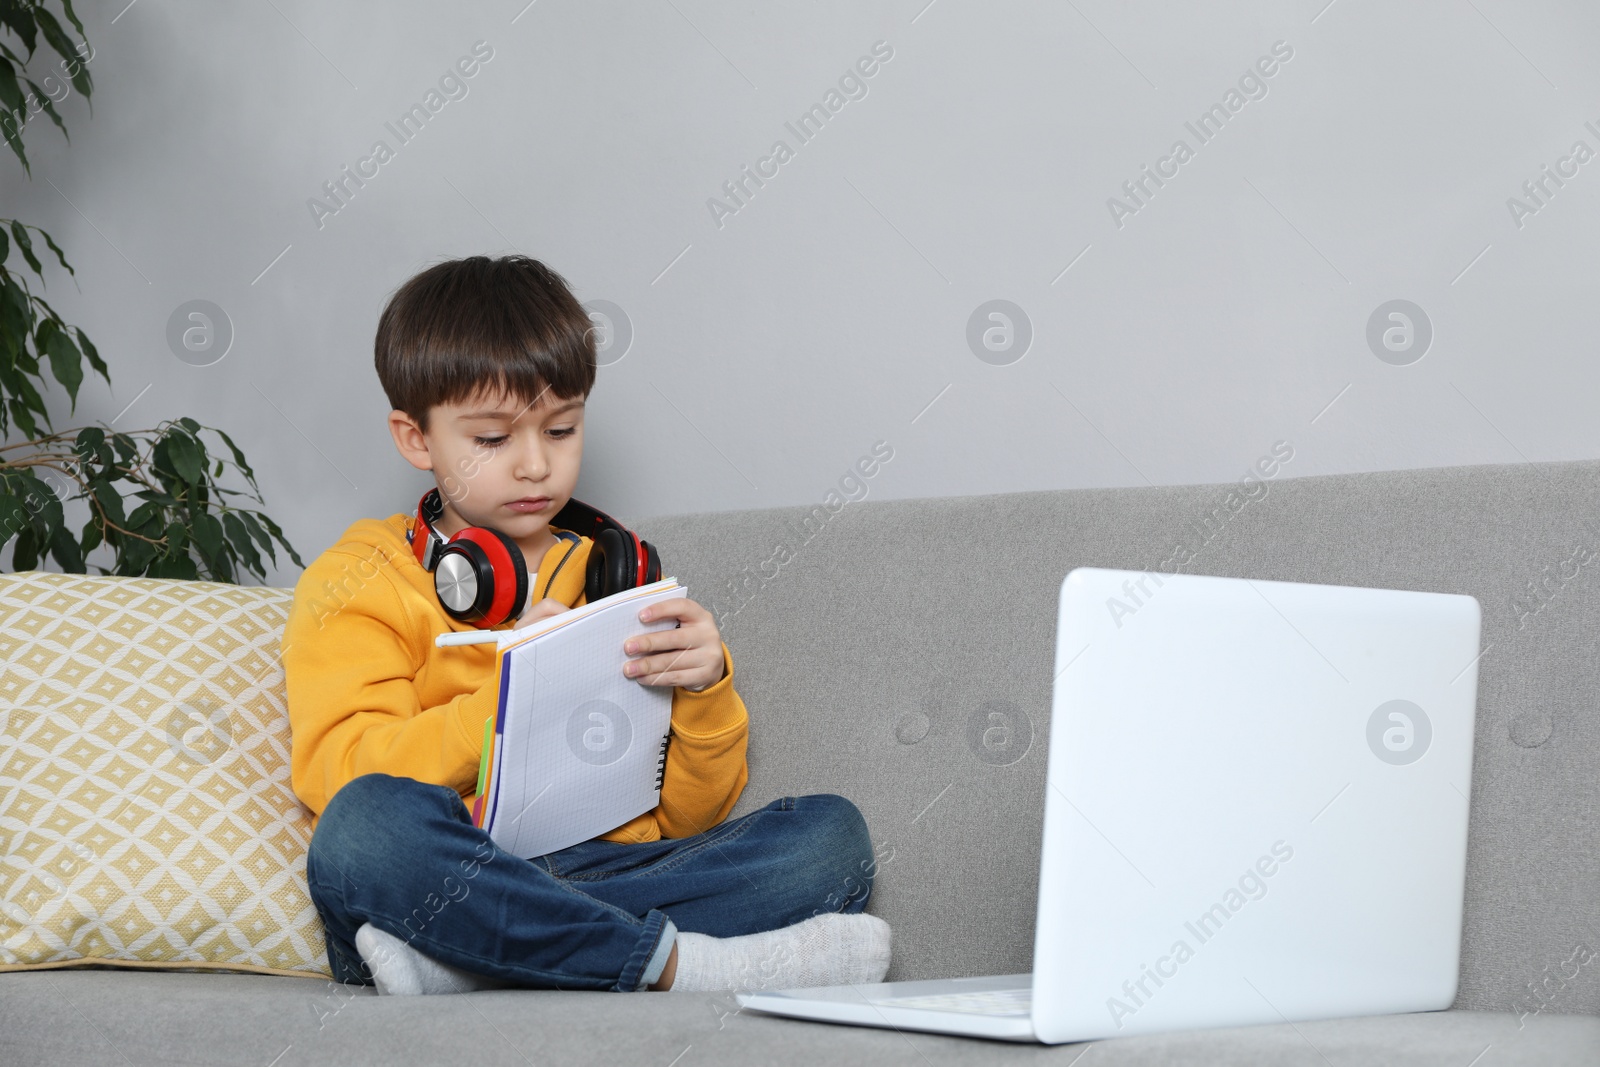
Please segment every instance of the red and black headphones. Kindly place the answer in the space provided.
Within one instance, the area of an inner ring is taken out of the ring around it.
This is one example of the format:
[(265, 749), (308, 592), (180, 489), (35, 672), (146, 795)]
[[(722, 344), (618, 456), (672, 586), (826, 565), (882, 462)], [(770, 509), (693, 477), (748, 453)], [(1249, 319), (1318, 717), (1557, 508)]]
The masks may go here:
[[(407, 535), (419, 564), (435, 574), (435, 590), (441, 605), (451, 617), (484, 630), (519, 616), (536, 598), (530, 598), (526, 560), (520, 547), (508, 536), (490, 527), (467, 526), (446, 540), (433, 527), (443, 515), (443, 502), (437, 487), (421, 496), (415, 525)], [(661, 580), (661, 564), (655, 548), (606, 514), (572, 498), (550, 522), (552, 533), (573, 545), (543, 582), (546, 596), (557, 573), (580, 543), (579, 534), (593, 540), (585, 577), (585, 598), (590, 603), (618, 592)]]

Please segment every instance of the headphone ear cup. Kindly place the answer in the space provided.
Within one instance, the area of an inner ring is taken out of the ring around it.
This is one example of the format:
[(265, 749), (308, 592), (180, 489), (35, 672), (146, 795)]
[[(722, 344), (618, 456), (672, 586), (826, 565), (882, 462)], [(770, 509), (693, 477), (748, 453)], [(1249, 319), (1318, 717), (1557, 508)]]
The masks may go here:
[(647, 554), (647, 559), (645, 579), (645, 584), (651, 584), (661, 580), (662, 566), (657, 552), (654, 546), (647, 541), (640, 541)]
[(617, 530), (608, 527), (599, 531), (594, 540), (587, 565), (585, 591), (589, 603), (632, 587), (636, 567), (631, 549)]
[(436, 593), (442, 606), (453, 618), (486, 629), (520, 615), (528, 597), (529, 581), (525, 557), (520, 547), (507, 535), (486, 527), (470, 527), (457, 533), (441, 552), (434, 571)]
[[(520, 616), (527, 604), (531, 584), (525, 555), (520, 546), (509, 536), (491, 528), (483, 528), (499, 540), (510, 565), (508, 576), (500, 562), (496, 563), (495, 576), (496, 596), (492, 615), (487, 615), (479, 625), (489, 627)], [(502, 612), (498, 596), (503, 577), (510, 577), (511, 595)]]

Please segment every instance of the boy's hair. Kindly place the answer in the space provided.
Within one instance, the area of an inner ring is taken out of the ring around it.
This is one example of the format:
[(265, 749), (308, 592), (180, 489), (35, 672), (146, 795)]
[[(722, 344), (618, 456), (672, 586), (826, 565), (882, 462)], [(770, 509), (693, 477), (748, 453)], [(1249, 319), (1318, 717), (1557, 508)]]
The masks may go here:
[(597, 376), (592, 322), (561, 276), (538, 261), (520, 254), (495, 258), (476, 256), (441, 262), (413, 276), (396, 290), (379, 318), (375, 342), (375, 368), (392, 407), (409, 415), (426, 434), (429, 412), (432, 405), (463, 402), (490, 388), (531, 404), (546, 386), (555, 399), (587, 398)]

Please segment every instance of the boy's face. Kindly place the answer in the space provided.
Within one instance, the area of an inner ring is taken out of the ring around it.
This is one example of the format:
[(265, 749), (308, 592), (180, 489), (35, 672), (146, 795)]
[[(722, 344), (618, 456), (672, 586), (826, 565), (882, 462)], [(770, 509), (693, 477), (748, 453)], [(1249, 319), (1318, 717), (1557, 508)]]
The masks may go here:
[[(395, 409), (388, 421), (398, 449), (417, 469), (434, 471), (445, 511), (436, 528), (446, 538), (468, 525), (492, 527), (517, 541), (535, 561), (552, 542), (548, 524), (573, 495), (581, 464), (584, 400), (559, 400), (545, 388), (535, 402), (485, 392), (464, 403), (434, 405), (429, 412), (429, 431), (424, 435), (409, 416)], [(507, 506), (527, 498), (544, 498), (537, 506)]]

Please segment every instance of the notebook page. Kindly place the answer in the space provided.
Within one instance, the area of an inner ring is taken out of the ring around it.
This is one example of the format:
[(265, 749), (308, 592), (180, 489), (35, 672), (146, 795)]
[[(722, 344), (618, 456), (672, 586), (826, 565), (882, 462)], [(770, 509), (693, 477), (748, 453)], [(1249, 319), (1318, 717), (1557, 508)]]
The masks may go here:
[(623, 641), (638, 634), (674, 628), (676, 618), (639, 622), (638, 613), (646, 604), (686, 596), (684, 588), (675, 585), (626, 599), (593, 614), (580, 626), (561, 626), (520, 644), (505, 657), (508, 674), (496, 810), (489, 834), (496, 843), (519, 857), (529, 858), (562, 849), (605, 833), (659, 804), (658, 772), (669, 727), (674, 686), (648, 686), (623, 675)]
[[(494, 728), (496, 736), (496, 748), (481, 827), (493, 833), (497, 808), (501, 739), (509, 704), (507, 694), (512, 673), (505, 653), (511, 649), (598, 611), (608, 610), (621, 603), (647, 597), (661, 590), (676, 590), (679, 595), (686, 595), (686, 590), (679, 586), (675, 577), (670, 576), (654, 583), (627, 589), (522, 627), (501, 632), (497, 645), (503, 664)], [(636, 619), (639, 607), (633, 608)]]
[(522, 627), (499, 632), (498, 651), (503, 652), (558, 628), (570, 625), (592, 613), (610, 610), (620, 603), (649, 596), (661, 590), (672, 589), (680, 596), (687, 596), (686, 590), (678, 584), (676, 577), (667, 577), (650, 584), (623, 590), (599, 600), (587, 603)]

